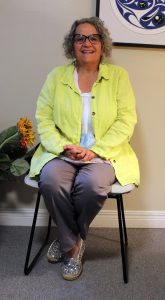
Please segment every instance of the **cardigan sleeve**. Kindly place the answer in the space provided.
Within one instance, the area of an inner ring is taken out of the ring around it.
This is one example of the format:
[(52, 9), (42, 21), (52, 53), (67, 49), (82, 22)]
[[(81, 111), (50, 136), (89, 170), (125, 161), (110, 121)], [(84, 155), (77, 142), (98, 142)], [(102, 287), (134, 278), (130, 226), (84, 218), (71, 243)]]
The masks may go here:
[(61, 133), (55, 125), (54, 117), (53, 116), (54, 96), (56, 85), (55, 79), (48, 75), (46, 82), (45, 82), (38, 98), (37, 104), (36, 115), (35, 115), (37, 123), (37, 128), (40, 139), (41, 144), (45, 149), (46, 151), (56, 155), (59, 155), (63, 150), (64, 145), (68, 144), (68, 139), (63, 135)]

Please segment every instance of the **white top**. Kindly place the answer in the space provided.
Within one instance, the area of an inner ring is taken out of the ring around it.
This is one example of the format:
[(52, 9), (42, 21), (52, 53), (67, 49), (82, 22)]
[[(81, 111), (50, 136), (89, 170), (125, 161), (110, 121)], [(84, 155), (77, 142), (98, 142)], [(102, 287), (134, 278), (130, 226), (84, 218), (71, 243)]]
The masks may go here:
[(94, 134), (92, 126), (91, 118), (90, 107), (91, 94), (90, 92), (82, 93), (79, 88), (78, 81), (78, 74), (76, 69), (75, 68), (74, 74), (74, 78), (75, 84), (80, 93), (80, 94), (82, 98), (82, 120), (81, 131), (81, 135), (80, 146), (84, 147), (85, 148), (90, 148), (95, 142)]

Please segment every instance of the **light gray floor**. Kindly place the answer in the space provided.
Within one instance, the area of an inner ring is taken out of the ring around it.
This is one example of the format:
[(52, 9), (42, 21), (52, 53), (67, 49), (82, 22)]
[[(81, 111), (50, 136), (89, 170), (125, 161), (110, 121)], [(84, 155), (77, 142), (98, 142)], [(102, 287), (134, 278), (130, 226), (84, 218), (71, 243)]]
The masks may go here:
[[(35, 299), (46, 300), (63, 300), (68, 299), (75, 300), (80, 299), (84, 300), (88, 299), (97, 300), (107, 299), (112, 300), (165, 300), (165, 229), (128, 229), (129, 247), (129, 284), (123, 283), (118, 229), (90, 229), (86, 245), (84, 268), (83, 274), (78, 280), (71, 282), (63, 280), (61, 276), (61, 268), (60, 264), (48, 264), (46, 257), (46, 249), (33, 270), (28, 276), (24, 276), (23, 271), (25, 257), (30, 227), (1, 227), (0, 228), (0, 300), (6, 300), (10, 299), (17, 300), (31, 300)], [(35, 248), (40, 245), (44, 232), (45, 228), (38, 228), (34, 244)], [(55, 231), (55, 227), (51, 232), (50, 240), (54, 239)]]

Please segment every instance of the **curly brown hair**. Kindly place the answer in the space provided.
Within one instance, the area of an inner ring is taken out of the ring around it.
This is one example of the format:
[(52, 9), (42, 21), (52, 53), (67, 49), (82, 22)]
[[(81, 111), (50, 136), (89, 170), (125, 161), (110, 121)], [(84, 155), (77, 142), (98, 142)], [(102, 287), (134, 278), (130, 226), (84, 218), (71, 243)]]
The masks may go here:
[(77, 20), (73, 23), (69, 32), (64, 38), (63, 46), (64, 50), (65, 56), (70, 59), (74, 59), (75, 57), (74, 52), (74, 48), (73, 43), (74, 45), (73, 39), (77, 26), (81, 24), (88, 23), (94, 26), (99, 34), (101, 35), (101, 37), (103, 45), (103, 56), (102, 58), (111, 56), (112, 44), (112, 40), (110, 36), (110, 34), (108, 30), (104, 25), (104, 23), (100, 18), (96, 17), (91, 17), (89, 18), (84, 18)]

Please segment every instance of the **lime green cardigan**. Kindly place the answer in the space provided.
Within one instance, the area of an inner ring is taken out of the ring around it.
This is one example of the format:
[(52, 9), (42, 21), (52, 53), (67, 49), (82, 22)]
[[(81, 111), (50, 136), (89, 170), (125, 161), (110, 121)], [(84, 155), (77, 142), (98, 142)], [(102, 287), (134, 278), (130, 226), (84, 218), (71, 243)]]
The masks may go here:
[[(116, 176), (119, 182), (123, 185), (131, 183), (139, 184), (139, 169), (137, 157), (130, 145), (130, 139), (133, 133), (134, 127), (137, 121), (134, 95), (132, 90), (127, 72), (123, 68), (110, 64), (105, 64), (101, 63), (99, 67), (99, 72), (97, 80), (92, 87), (91, 96), (91, 114), (92, 122), (95, 138), (95, 143), (90, 149), (104, 159), (111, 160), (113, 166), (115, 170)], [(68, 64), (54, 69), (48, 76), (39, 96), (37, 104), (36, 117), (38, 128), (38, 132), (41, 144), (37, 149), (31, 161), (30, 177), (34, 177), (39, 174), (42, 168), (47, 162), (60, 155), (63, 151), (63, 147), (68, 144), (74, 144), (79, 145), (81, 134), (82, 106), (82, 100), (79, 92), (74, 83), (74, 64)]]

